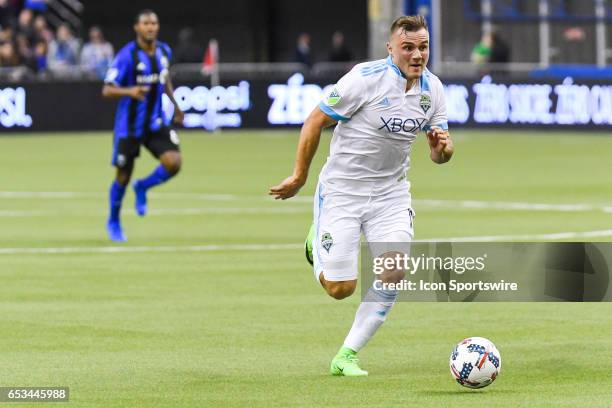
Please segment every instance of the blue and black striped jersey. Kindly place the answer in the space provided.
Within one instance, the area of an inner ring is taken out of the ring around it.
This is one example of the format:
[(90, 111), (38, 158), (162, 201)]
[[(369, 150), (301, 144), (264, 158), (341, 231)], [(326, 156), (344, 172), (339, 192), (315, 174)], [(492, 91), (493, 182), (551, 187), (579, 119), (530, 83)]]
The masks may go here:
[(107, 73), (105, 83), (121, 87), (127, 87), (139, 85), (151, 87), (145, 99), (141, 101), (128, 97), (122, 97), (119, 101), (116, 113), (114, 131), (116, 136), (120, 138), (129, 136), (140, 137), (148, 131), (157, 131), (161, 126), (169, 124), (169, 120), (164, 113), (162, 107), (162, 98), (166, 81), (168, 77), (172, 51), (168, 45), (158, 41), (156, 47), (154, 55), (150, 55), (141, 48), (136, 41), (132, 41), (119, 51)]

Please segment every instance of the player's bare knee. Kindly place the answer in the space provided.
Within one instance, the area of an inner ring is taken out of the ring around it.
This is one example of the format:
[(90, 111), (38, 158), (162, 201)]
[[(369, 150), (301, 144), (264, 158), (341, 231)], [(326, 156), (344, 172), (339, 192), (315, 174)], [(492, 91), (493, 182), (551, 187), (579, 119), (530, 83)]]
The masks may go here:
[[(393, 262), (393, 266), (385, 269), (380, 276), (380, 281), (387, 283), (397, 283), (401, 281), (405, 278), (405, 270), (399, 265)], [(403, 256), (404, 254), (397, 252), (389, 252), (385, 254), (382, 257), (396, 259), (397, 256)]]
[(354, 289), (348, 288), (346, 288), (342, 286), (334, 286), (326, 289), (328, 294), (332, 297), (337, 300), (341, 300), (346, 298), (350, 296), (354, 291)]
[(118, 169), (116, 176), (116, 180), (118, 184), (124, 187), (128, 185), (131, 178), (132, 173), (131, 168), (128, 168), (124, 169)]
[(117, 183), (123, 187), (125, 187), (128, 185), (131, 178), (131, 175), (121, 175), (116, 178)]
[(401, 281), (405, 278), (405, 272), (403, 269), (393, 268), (395, 269), (391, 269), (387, 270), (381, 274), (381, 281), (388, 283), (397, 283)]
[(181, 157), (179, 153), (174, 152), (170, 153), (166, 153), (161, 160), (163, 165), (167, 172), (174, 176), (180, 171), (182, 163)]
[(166, 169), (170, 174), (174, 176), (175, 175), (180, 171), (181, 167), (181, 162), (179, 158), (177, 161), (173, 161), (171, 164), (166, 167)]
[(335, 299), (340, 300), (348, 297), (352, 295), (356, 288), (356, 281), (346, 281), (332, 282), (328, 281), (325, 288), (328, 294)]

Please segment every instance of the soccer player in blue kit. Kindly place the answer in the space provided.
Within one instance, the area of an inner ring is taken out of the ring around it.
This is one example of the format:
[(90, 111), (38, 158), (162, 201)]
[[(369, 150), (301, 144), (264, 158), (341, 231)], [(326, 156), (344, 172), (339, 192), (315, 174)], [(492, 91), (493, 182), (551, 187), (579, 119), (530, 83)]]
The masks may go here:
[(162, 108), (162, 94), (166, 94), (174, 106), (173, 124), (182, 124), (184, 116), (173, 96), (173, 88), (168, 71), (173, 53), (168, 45), (157, 40), (159, 29), (158, 16), (151, 10), (144, 10), (137, 14), (134, 27), (136, 38), (120, 50), (107, 73), (102, 94), (108, 98), (119, 98), (115, 119), (112, 164), (117, 168), (116, 177), (109, 191), (110, 212), (107, 224), (107, 232), (110, 240), (120, 242), (127, 240), (120, 222), (120, 212), (123, 198), (133, 171), (135, 158), (139, 156), (140, 146), (144, 145), (161, 163), (150, 175), (133, 183), (135, 197), (135, 208), (138, 215), (143, 216), (147, 213), (147, 193), (148, 189), (165, 182), (177, 174), (181, 166), (181, 157), (178, 137), (175, 131), (169, 127), (170, 123)]

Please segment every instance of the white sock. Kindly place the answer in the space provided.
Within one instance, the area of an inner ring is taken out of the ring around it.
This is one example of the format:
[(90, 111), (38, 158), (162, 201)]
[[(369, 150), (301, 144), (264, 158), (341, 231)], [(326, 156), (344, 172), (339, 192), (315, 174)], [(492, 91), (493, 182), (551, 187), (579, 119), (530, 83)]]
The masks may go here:
[(377, 290), (370, 288), (357, 310), (353, 324), (344, 342), (344, 346), (358, 352), (373, 336), (385, 320), (397, 297), (397, 291), (389, 291)]

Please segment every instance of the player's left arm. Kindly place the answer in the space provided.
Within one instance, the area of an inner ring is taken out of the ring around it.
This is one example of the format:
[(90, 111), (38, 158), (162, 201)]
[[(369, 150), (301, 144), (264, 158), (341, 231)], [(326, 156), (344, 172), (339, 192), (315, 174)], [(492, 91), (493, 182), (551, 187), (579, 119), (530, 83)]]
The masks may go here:
[(438, 164), (442, 164), (448, 162), (451, 158), (454, 152), (454, 146), (449, 131), (433, 125), (427, 133), (427, 137), (430, 150), (430, 157), (432, 161)]
[(177, 125), (182, 125), (184, 118), (184, 114), (180, 108), (174, 96), (174, 88), (171, 80), (169, 76), (166, 80), (164, 88), (164, 92), (168, 97), (174, 106), (173, 123)]
[(427, 134), (428, 144), (430, 148), (430, 157), (432, 161), (438, 164), (442, 164), (448, 162), (451, 158), (454, 152), (454, 145), (448, 129), (448, 120), (447, 116), (444, 89), (440, 81), (436, 77), (432, 84), (432, 95), (434, 102), (435, 110), (431, 118), (427, 127)]
[[(164, 85), (164, 92), (168, 97), (172, 103), (174, 107), (173, 123), (177, 125), (182, 125), (184, 120), (184, 113), (180, 108), (174, 96), (174, 87), (170, 77), (169, 68), (168, 66), (168, 71)], [(172, 51), (169, 46), (165, 46), (166, 57), (168, 58), (168, 65), (172, 64), (171, 63), (172, 57)]]

